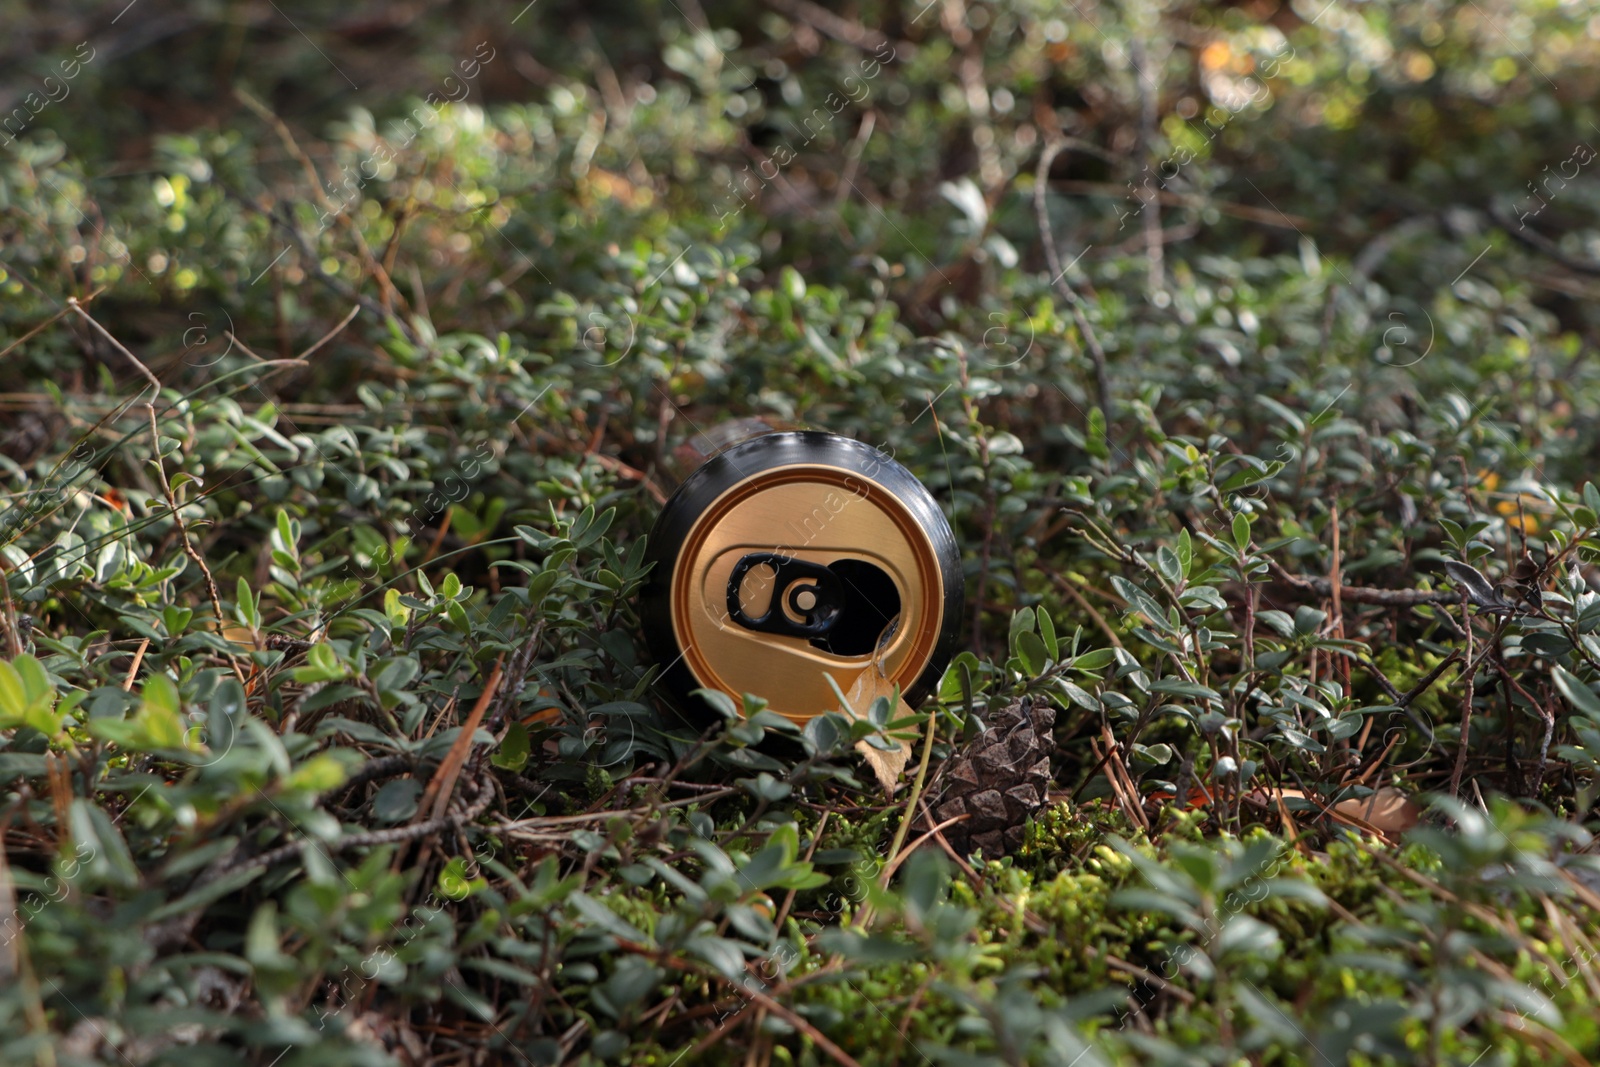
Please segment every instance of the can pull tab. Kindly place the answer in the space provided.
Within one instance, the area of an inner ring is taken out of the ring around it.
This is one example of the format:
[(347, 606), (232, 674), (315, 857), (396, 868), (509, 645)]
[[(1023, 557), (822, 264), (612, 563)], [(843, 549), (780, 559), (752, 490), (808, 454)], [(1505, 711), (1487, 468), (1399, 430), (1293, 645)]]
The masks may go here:
[[(727, 608), (729, 617), (742, 627), (757, 632), (805, 638), (814, 638), (826, 633), (838, 619), (844, 597), (839, 577), (827, 567), (776, 553), (764, 552), (744, 555), (734, 566), (727, 588)], [(743, 610), (741, 589), (751, 570), (764, 564), (774, 570), (773, 591), (767, 611), (759, 617), (752, 617)], [(796, 622), (783, 609), (785, 605), (804, 621)]]

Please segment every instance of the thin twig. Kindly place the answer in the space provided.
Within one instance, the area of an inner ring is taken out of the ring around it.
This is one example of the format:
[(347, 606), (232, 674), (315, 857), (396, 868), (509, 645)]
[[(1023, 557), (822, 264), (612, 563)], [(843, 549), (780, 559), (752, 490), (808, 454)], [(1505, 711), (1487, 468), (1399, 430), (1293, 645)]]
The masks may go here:
[(410, 769), (415, 765), (415, 758), (409, 754), (401, 753), (370, 760), (361, 766), (348, 777), (340, 788), (344, 793), (374, 780), (388, 777)]
[[(859, 1063), (809, 1021), (760, 990), (729, 979), (719, 973), (711, 976), (729, 984), (735, 993), (778, 1016), (812, 1040), (819, 1049), (843, 1067), (862, 1067)], [(661, 966), (689, 973), (703, 973), (688, 961), (641, 944), (618, 937), (615, 942), (625, 951), (650, 958)]]
[(232, 643), (226, 634), (225, 619), (221, 604), (218, 586), (203, 556), (192, 543), (187, 526), (165, 471), (161, 450), (161, 440), (154, 405), (146, 403), (152, 437), (153, 458), (165, 500), (179, 532), (181, 545), (186, 556), (194, 562), (202, 573), (213, 609), (215, 628), (218, 637), (229, 650), (227, 654), (234, 671), (242, 685), (247, 681), (231, 649)]
[(330, 843), (307, 838), (302, 838), (247, 859), (219, 867), (196, 883), (196, 887), (211, 882), (225, 874), (258, 866), (271, 866), (297, 855), (309, 844), (335, 853), (348, 848), (407, 842), (461, 827), (474, 821), (487, 809), (495, 794), (494, 790), (485, 783), (480, 786), (480, 792), (471, 805), (457, 813), (419, 823), (378, 831), (370, 831), (343, 836)]
[(1459, 660), (1460, 656), (1458, 652), (1453, 652), (1432, 669), (1432, 670), (1395, 702), (1403, 709), (1407, 707), (1426, 692), (1451, 665)]
[[(393, 302), (399, 295), (388, 273), (374, 255), (363, 234), (346, 209), (348, 204), (335, 205), (324, 190), (323, 182), (308, 154), (301, 148), (289, 127), (276, 113), (243, 88), (235, 86), (234, 96), (274, 130), (287, 152), (299, 162), (312, 188), (315, 201), (324, 211), (349, 230), (368, 269), (376, 279), (387, 301)], [(395, 317), (390, 310), (389, 317)]]
[(1514, 227), (1508, 214), (1497, 205), (1491, 205), (1488, 214), (1499, 227), (1517, 242), (1553, 260), (1569, 270), (1585, 275), (1600, 276), (1600, 263), (1570, 256), (1553, 241), (1522, 224)]
[[(1423, 604), (1454, 604), (1458, 594), (1449, 590), (1436, 591), (1407, 589), (1389, 589), (1340, 585), (1337, 595), (1341, 601), (1396, 607), (1416, 606)], [(1269, 564), (1275, 576), (1293, 587), (1311, 592), (1320, 597), (1329, 598), (1334, 595), (1332, 583), (1326, 578), (1307, 578), (1292, 574), (1275, 561), (1269, 560)]]
[(903, 849), (893, 854), (893, 858), (885, 866), (880, 876), (881, 881), (885, 883), (893, 874), (919, 847), (935, 837), (941, 836), (944, 829), (971, 818), (970, 813), (964, 813), (943, 821), (939, 823)]
[(354, 320), (361, 310), (361, 306), (357, 303), (350, 311), (341, 322), (330, 330), (297, 357), (296, 362), (308, 360), (310, 356), (319, 350), (344, 330)]
[[(0, 360), (18, 347), (43, 331), (66, 315), (74, 309), (73, 302), (69, 302), (68, 306), (64, 307), (53, 315), (29, 330), (16, 340), (0, 351)], [(87, 303), (104, 291), (103, 287), (87, 295), (81, 303)]]
[[(1268, 227), (1286, 229), (1309, 229), (1315, 227), (1315, 222), (1305, 217), (1253, 206), (1222, 201), (1206, 195), (1181, 193), (1168, 190), (1149, 190), (1150, 196), (1165, 206), (1215, 210), (1221, 214)], [(1125, 186), (1114, 183), (1072, 179), (1058, 179), (1052, 184), (1061, 193), (1126, 199), (1128, 194)], [(1063, 138), (1062, 143), (1067, 147), (1096, 154), (1109, 163), (1118, 163), (1118, 157), (1100, 151), (1097, 146), (1072, 138)]]
[(1083, 301), (1066, 277), (1066, 267), (1062, 265), (1050, 223), (1046, 197), (1050, 167), (1056, 157), (1067, 145), (1062, 139), (1050, 139), (1042, 151), (1034, 188), (1035, 211), (1048, 266), (1052, 274), (1052, 284), (1066, 301), (1093, 363), (1096, 380), (1097, 401), (1103, 416), (1109, 425), (1111, 398), (1106, 356), (1096, 333), (1083, 310)]
[[(1160, 74), (1165, 64), (1161, 58), (1151, 59), (1146, 50), (1144, 34), (1134, 33), (1129, 41), (1130, 59), (1135, 71), (1140, 117), (1137, 129), (1136, 162), (1142, 162), (1151, 158), (1151, 148), (1156, 136), (1157, 105), (1160, 95)], [(1160, 216), (1160, 199), (1152, 196), (1148, 201), (1138, 197), (1142, 204), (1140, 213), (1147, 258), (1147, 288), (1151, 294), (1165, 290), (1164, 253)]]
[(1460, 596), (1460, 602), (1465, 638), (1465, 691), (1462, 702), (1462, 713), (1457, 753), (1451, 777), (1450, 795), (1453, 799), (1459, 797), (1460, 785), (1467, 759), (1474, 695), (1474, 673), (1472, 664), (1474, 659), (1474, 638), (1468, 591), (1464, 587)]
[(769, 6), (785, 15), (802, 22), (824, 35), (869, 52), (880, 53), (887, 45), (893, 54), (903, 49), (913, 53), (916, 47), (905, 41), (891, 42), (887, 36), (855, 20), (843, 17), (809, 0), (765, 0)]
[(326, 272), (321, 267), (322, 258), (310, 241), (294, 222), (277, 211), (264, 207), (224, 181), (218, 181), (219, 186), (228, 197), (234, 200), (247, 210), (257, 213), (282, 231), (298, 248), (310, 276), (342, 299), (355, 302), (382, 320), (388, 321), (409, 341), (417, 341), (416, 332), (404, 319), (382, 303), (364, 294), (335, 274)]
[[(1548, 750), (1553, 733), (1555, 722), (1555, 714), (1534, 698), (1516, 679), (1505, 662), (1500, 650), (1497, 646), (1492, 649), (1491, 655), (1500, 676), (1537, 711), (1544, 725), (1544, 729), (1535, 776), (1530, 796), (1537, 800), (1546, 769)], [(1514, 766), (1514, 762), (1508, 759), (1508, 769)]]
[(159, 396), (162, 386), (160, 381), (151, 370), (108, 331), (95, 320), (79, 302), (76, 297), (68, 297), (67, 306), (85, 320), (88, 324), (132, 363), (153, 386), (155, 390), (152, 400)]

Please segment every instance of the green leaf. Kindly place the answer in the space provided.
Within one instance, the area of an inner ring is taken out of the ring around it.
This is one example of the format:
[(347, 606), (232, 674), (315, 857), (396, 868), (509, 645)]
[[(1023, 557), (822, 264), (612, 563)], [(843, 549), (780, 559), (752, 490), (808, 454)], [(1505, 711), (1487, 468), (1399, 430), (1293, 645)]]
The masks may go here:
[(278, 538), (279, 546), (283, 551), (292, 555), (296, 553), (299, 532), (298, 528), (299, 524), (284, 510), (279, 510), (276, 516), (276, 530)]
[(838, 954), (855, 964), (866, 966), (904, 963), (918, 958), (923, 953), (919, 946), (878, 934), (864, 935), (856, 931), (834, 927), (823, 930), (817, 937), (817, 945), (825, 951)]
[(1221, 697), (1214, 689), (1179, 678), (1171, 677), (1163, 677), (1150, 683), (1150, 691), (1221, 703)]
[(1136, 755), (1141, 756), (1155, 766), (1165, 765), (1173, 758), (1174, 752), (1171, 746), (1165, 743), (1159, 743), (1147, 746), (1135, 743), (1132, 747)]
[(416, 678), (420, 671), (420, 664), (417, 659), (407, 656), (376, 661), (377, 671), (372, 675), (373, 685), (381, 695), (398, 695)]
[(738, 942), (727, 938), (711, 936), (701, 936), (690, 939), (684, 946), (687, 952), (709, 964), (725, 978), (734, 982), (742, 982), (748, 978), (745, 968), (745, 957)]
[(701, 688), (693, 691), (690, 695), (701, 699), (723, 718), (729, 720), (737, 720), (739, 716), (738, 707), (731, 696), (719, 690), (705, 688)]
[(87, 726), (92, 735), (115, 744), (128, 751), (143, 752), (189, 749), (180, 713), (181, 701), (177, 688), (166, 674), (158, 672), (148, 676), (143, 688), (141, 704), (134, 716), (128, 719), (98, 718), (90, 719)]
[(1035, 614), (1040, 634), (1051, 660), (1058, 660), (1060, 656), (1060, 646), (1053, 621), (1048, 613), (1044, 608), (1040, 606)]
[(827, 877), (814, 871), (811, 863), (795, 859), (798, 853), (798, 833), (794, 823), (785, 823), (774, 830), (765, 846), (738, 871), (740, 884), (743, 888), (763, 890), (775, 887), (798, 889), (811, 887), (826, 883)]
[(1180, 603), (1184, 606), (1190, 608), (1203, 608), (1215, 611), (1227, 611), (1227, 605), (1217, 590), (1208, 585), (1195, 585), (1185, 590), (1180, 596)]
[(772, 803), (780, 802), (788, 797), (794, 789), (788, 782), (777, 779), (770, 773), (762, 771), (754, 779), (746, 778), (736, 780), (739, 787), (759, 799)]
[(650, 940), (645, 932), (625, 921), (603, 903), (581, 892), (573, 892), (568, 899), (572, 906), (584, 919), (608, 933), (626, 940), (648, 944)]
[(390, 780), (374, 795), (372, 803), (373, 814), (381, 822), (390, 825), (410, 820), (418, 811), (418, 800), (423, 789), (423, 783), (416, 777)]
[(1104, 412), (1097, 406), (1088, 411), (1087, 432), (1084, 448), (1092, 457), (1102, 460), (1108, 459), (1110, 455), (1106, 433), (1106, 420)]
[(1237, 513), (1232, 520), (1232, 538), (1237, 549), (1242, 553), (1247, 550), (1251, 540), (1250, 521), (1244, 513)]
[(1553, 669), (1553, 677), (1557, 688), (1575, 709), (1591, 719), (1600, 722), (1600, 698), (1580, 678), (1558, 665)]
[(1328, 907), (1328, 897), (1320, 889), (1308, 882), (1297, 878), (1273, 878), (1263, 882), (1252, 882), (1251, 895), (1263, 899), (1288, 899), (1298, 901), (1321, 909)]
[(1327, 613), (1319, 609), (1306, 605), (1300, 605), (1295, 608), (1293, 621), (1295, 634), (1299, 636), (1309, 636), (1319, 631), (1327, 619)]
[(1292, 746), (1315, 753), (1325, 752), (1324, 746), (1304, 733), (1291, 727), (1284, 726), (1279, 728), (1281, 736)]
[(1009, 621), (1008, 640), (1008, 646), (1015, 655), (1017, 645), (1017, 641), (1021, 634), (1036, 631), (1036, 611), (1031, 608), (1022, 608), (1013, 612)]
[(1245, 467), (1228, 477), (1217, 488), (1223, 494), (1231, 493), (1267, 480), (1274, 476), (1283, 468), (1282, 461), (1271, 461), (1264, 463), (1252, 457), (1241, 457), (1249, 461)]
[(514, 772), (520, 772), (528, 761), (531, 752), (529, 732), (523, 723), (514, 721), (510, 725), (497, 750), (490, 759), (493, 765)]
[(1097, 712), (1101, 710), (1098, 701), (1089, 693), (1077, 685), (1064, 678), (1058, 678), (1054, 683), (1056, 688), (1074, 704), (1079, 707), (1092, 712)]
[(1225, 922), (1212, 947), (1214, 955), (1221, 956), (1237, 949), (1249, 956), (1259, 958), (1277, 950), (1280, 937), (1274, 928), (1261, 921), (1246, 915), (1235, 914)]
[(1092, 672), (1102, 670), (1116, 661), (1116, 653), (1114, 648), (1102, 648), (1088, 651), (1076, 657), (1071, 664), (1072, 669), (1084, 672)]
[(1110, 581), (1116, 591), (1127, 602), (1129, 609), (1141, 615), (1154, 627), (1164, 633), (1174, 633), (1175, 631), (1165, 612), (1152, 596), (1139, 586), (1118, 575), (1111, 575)]
[(1156, 565), (1159, 572), (1170, 584), (1177, 585), (1182, 581), (1184, 574), (1184, 568), (1177, 554), (1165, 546), (1159, 546), (1156, 551)]
[[(313, 794), (320, 794), (339, 787), (347, 780), (348, 774), (344, 762), (331, 752), (321, 752), (309, 759), (284, 779), (282, 786), (283, 791), (301, 791)], [(348, 757), (350, 750), (336, 750)]]
[(163, 623), (169, 636), (174, 637), (179, 637), (186, 631), (194, 613), (192, 609), (170, 604), (163, 608)]
[(291, 676), (298, 682), (305, 683), (333, 681), (345, 677), (346, 669), (340, 662), (331, 645), (325, 642), (319, 642), (306, 651), (306, 665), (294, 669)]
[(1110, 900), (1114, 905), (1132, 910), (1165, 914), (1186, 927), (1199, 931), (1205, 930), (1205, 922), (1192, 906), (1176, 895), (1156, 890), (1135, 888), (1117, 891)]
[(4, 661), (0, 661), (0, 730), (26, 724), (29, 705), (27, 697), (27, 689), (22, 688), (22, 676), (14, 666)]
[(826, 754), (835, 752), (846, 739), (848, 727), (843, 717), (837, 713), (832, 711), (813, 717), (806, 722), (802, 730), (802, 737), (813, 754)]
[(616, 509), (610, 508), (596, 517), (594, 508), (591, 504), (574, 522), (568, 536), (575, 548), (582, 549), (587, 547), (602, 536), (609, 528), (616, 515)]
[(1275, 609), (1268, 609), (1257, 612), (1256, 618), (1259, 622), (1263, 623), (1283, 637), (1293, 637), (1295, 633), (1295, 621), (1288, 613)]
[(48, 675), (40, 662), (30, 654), (24, 652), (11, 662), (0, 661), (0, 729), (28, 726), (51, 738), (60, 733), (63, 716), (54, 710), (55, 692)]
[(214, 902), (239, 891), (266, 872), (267, 868), (262, 866), (247, 866), (234, 870), (198, 887), (179, 898), (161, 906), (143, 917), (145, 923), (157, 923), (204, 908)]
[(462, 857), (453, 857), (441, 870), (437, 880), (438, 893), (449, 900), (463, 900), (487, 886), (487, 880), (481, 877), (470, 879), (466, 860)]
[(78, 856), (88, 856), (82, 866), (92, 881), (112, 884), (124, 889), (136, 889), (140, 882), (140, 873), (124, 837), (107, 813), (88, 799), (78, 798), (70, 803), (70, 820), (73, 838)]
[(1264, 395), (1257, 398), (1257, 402), (1293, 428), (1297, 435), (1305, 433), (1306, 423), (1299, 414), (1282, 403), (1268, 396)]
[(1041, 637), (1033, 631), (1024, 631), (1017, 636), (1017, 652), (1027, 673), (1031, 676), (1037, 677), (1043, 672), (1047, 663), (1050, 659), (1049, 650)]

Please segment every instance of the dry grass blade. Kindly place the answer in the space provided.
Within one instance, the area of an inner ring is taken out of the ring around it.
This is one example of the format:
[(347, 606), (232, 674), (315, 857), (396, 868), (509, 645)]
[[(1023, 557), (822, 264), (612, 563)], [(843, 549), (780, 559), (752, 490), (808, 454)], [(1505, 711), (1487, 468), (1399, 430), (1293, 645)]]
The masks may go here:
[(143, 638), (133, 657), (123, 683), (122, 687), (125, 692), (130, 692), (138, 671), (150, 642), (148, 638)]
[(1103, 724), (1103, 739), (1106, 746), (1105, 766), (1107, 778), (1120, 806), (1131, 822), (1149, 832), (1150, 824), (1144, 811), (1139, 792), (1122, 759), (1120, 748), (1109, 726)]
[[(18, 915), (15, 892), (4, 846), (0, 848), (0, 916), (10, 917)], [(8, 935), (0, 945), (0, 982), (8, 985), (15, 981), (19, 970), (16, 939), (8, 929)], [(0, 827), (0, 839), (3, 839), (3, 827)]]
[(1066, 276), (1071, 264), (1063, 266), (1055, 241), (1047, 205), (1050, 168), (1055, 159), (1068, 144), (1057, 131), (1051, 131), (1051, 139), (1047, 140), (1041, 154), (1034, 187), (1034, 207), (1042, 244), (1052, 276), (1052, 283), (1067, 304), (1084, 346), (1090, 355), (1095, 375), (1096, 400), (1102, 414), (1108, 421), (1111, 417), (1111, 391), (1106, 353), (1092, 324), (1084, 313), (1082, 299)]
[(443, 818), (448, 803), (472, 745), (474, 735), (500, 684), (503, 656), (497, 660), (484, 688), (447, 754), (430, 781), (418, 806), (418, 816), (433, 822)]
[(886, 885), (900, 865), (923, 844), (940, 835), (944, 829), (970, 818), (970, 814), (963, 813), (941, 822), (896, 853), (893, 858), (885, 866), (880, 876), (880, 883)]
[[(1548, 1054), (1553, 1054), (1574, 1067), (1590, 1067), (1591, 1063), (1560, 1035), (1544, 1026), (1531, 1023), (1525, 1012), (1520, 1014), (1507, 1011), (1498, 1011), (1495, 1016), (1503, 1026), (1522, 1035), (1532, 1044), (1543, 1047)], [(1546, 1058), (1545, 1063), (1553, 1062)]]

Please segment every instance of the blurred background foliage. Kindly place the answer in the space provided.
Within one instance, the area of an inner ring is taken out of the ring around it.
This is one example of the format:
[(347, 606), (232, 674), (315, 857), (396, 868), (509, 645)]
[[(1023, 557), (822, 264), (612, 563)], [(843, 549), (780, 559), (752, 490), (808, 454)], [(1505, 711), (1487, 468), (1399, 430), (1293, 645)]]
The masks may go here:
[[(0, 4), (0, 593), (0, 1063), (1586, 1063), (1600, 1056), (1593, 814), (1600, 749), (1596, 341), (1600, 279), (1600, 18), (1587, 3), (1517, 0), (814, 4), (812, 0), (325, 4), (291, 1)], [(796, 417), (888, 449), (929, 485), (959, 531), (968, 578), (967, 646), (926, 715), (936, 774), (889, 798), (862, 773), (837, 717), (799, 733), (750, 698), (702, 733), (661, 706), (632, 603), (675, 445), (726, 416)], [(1011, 701), (1055, 704), (1053, 790), (1014, 855), (966, 857), (930, 836), (943, 765)]]

